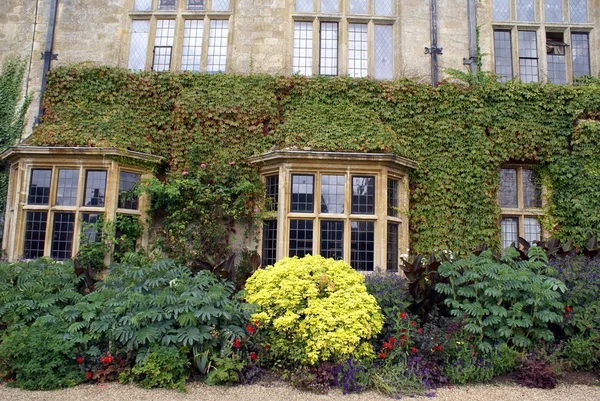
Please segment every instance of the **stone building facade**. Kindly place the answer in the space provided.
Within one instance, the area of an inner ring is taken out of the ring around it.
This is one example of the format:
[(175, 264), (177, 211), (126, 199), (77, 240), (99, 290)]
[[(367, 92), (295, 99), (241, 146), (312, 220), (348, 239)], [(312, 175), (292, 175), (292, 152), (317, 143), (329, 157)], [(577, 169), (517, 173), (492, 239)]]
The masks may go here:
[[(429, 82), (432, 78), (432, 56), (424, 50), (432, 47), (432, 4), (436, 4), (437, 47), (443, 49), (443, 54), (437, 56), (441, 80), (448, 68), (466, 70), (464, 59), (469, 57), (468, 0), (256, 0), (251, 3), (247, 0), (101, 0), (92, 2), (79, 0), (4, 0), (0, 6), (0, 61), (11, 54), (27, 59), (27, 91), (34, 94), (31, 121), (36, 113), (44, 61), (39, 56), (46, 50), (52, 6), (56, 3), (56, 16), (51, 51), (56, 57), (51, 66), (87, 62), (133, 69), (219, 71), (246, 74), (254, 72), (289, 75), (293, 73), (335, 75), (367, 76), (383, 79), (403, 77)], [(600, 69), (600, 0), (476, 0), (476, 18), (484, 69), (494, 71), (504, 79), (511, 77), (529, 81), (568, 83), (576, 76), (587, 74), (597, 76)]]

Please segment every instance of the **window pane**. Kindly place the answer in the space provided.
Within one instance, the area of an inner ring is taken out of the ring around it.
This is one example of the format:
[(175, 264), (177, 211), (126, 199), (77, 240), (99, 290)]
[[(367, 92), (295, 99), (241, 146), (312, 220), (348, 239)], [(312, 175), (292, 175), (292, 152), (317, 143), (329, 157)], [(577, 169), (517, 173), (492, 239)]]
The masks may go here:
[(541, 186), (539, 182), (539, 177), (536, 171), (533, 170), (523, 169), (523, 176), (524, 208), (541, 208), (542, 204), (541, 199)]
[(531, 243), (535, 241), (541, 241), (541, 228), (538, 220), (534, 218), (524, 218), (524, 239)]
[(44, 248), (47, 220), (47, 212), (26, 212), (26, 220), (24, 238), (25, 237), (23, 258), (28, 259), (32, 259), (44, 256)]
[(293, 61), (293, 69), (292, 73), (298, 73), (301, 75), (308, 76), (312, 75), (312, 22), (300, 22), (296, 21), (294, 24), (294, 38)]
[(166, 71), (170, 69), (171, 63), (171, 58), (175, 28), (175, 20), (157, 20), (155, 42), (153, 60), (153, 71)]
[(333, 76), (338, 74), (338, 23), (328, 22), (321, 22), (320, 27), (320, 58), (319, 62), (320, 66), (320, 74)]
[(199, 72), (201, 66), (202, 46), (203, 30), (204, 20), (186, 20), (184, 24), (184, 33), (182, 49), (182, 56), (181, 67), (182, 71), (190, 71)]
[(507, 30), (494, 30), (494, 50), (495, 72), (500, 82), (505, 82), (512, 78), (513, 74), (512, 57), (512, 51), (511, 32)]
[(54, 213), (54, 221), (52, 239), (52, 244), (51, 257), (58, 260), (71, 258), (72, 254), (72, 248), (74, 227), (75, 215), (74, 213)]
[(373, 271), (374, 267), (374, 222), (351, 221), (351, 265), (354, 269), (362, 271)]
[(500, 172), (499, 203), (501, 208), (518, 208), (517, 193), (517, 174), (516, 169), (501, 169)]
[(29, 188), (28, 199), (28, 204), (33, 205), (48, 205), (49, 203), (50, 186), (51, 176), (51, 169), (33, 169), (31, 173), (31, 179)]
[(338, 11), (338, 0), (320, 0), (320, 4), (321, 12), (324, 13), (337, 13)]
[(213, 0), (212, 7), (213, 11), (227, 11), (230, 9), (230, 5), (229, 0)]
[(569, 0), (570, 8), (570, 21), (574, 23), (588, 23), (587, 0)]
[(262, 243), (262, 266), (264, 267), (272, 265), (276, 262), (277, 232), (277, 220), (267, 220), (263, 222)]
[(138, 185), (140, 181), (140, 175), (133, 173), (125, 172), (121, 171), (120, 174), (119, 193), (118, 200), (118, 207), (120, 208), (136, 210), (138, 209), (138, 198), (137, 191)]
[(367, 24), (348, 24), (348, 72), (351, 77), (367, 77)]
[(228, 20), (212, 20), (210, 23), (210, 29), (208, 53), (207, 66), (207, 72), (224, 72), (226, 68), (228, 32)]
[(375, 70), (375, 79), (393, 79), (393, 27), (390, 25), (375, 25), (375, 60), (374, 64)]
[(344, 205), (345, 181), (345, 177), (340, 175), (321, 175), (321, 213), (344, 213)]
[(371, 176), (352, 176), (352, 205), (351, 214), (374, 214), (375, 177)]
[(85, 197), (83, 206), (102, 207), (104, 206), (105, 199), (106, 177), (106, 171), (94, 171), (88, 170), (86, 174)]
[(204, 8), (204, 0), (187, 0), (187, 9), (190, 10), (203, 10)]
[(321, 221), (321, 244), (320, 255), (326, 258), (332, 258), (336, 260), (343, 260), (344, 225), (344, 221)]
[(85, 236), (86, 243), (92, 243), (98, 241), (101, 237), (102, 229), (101, 225), (103, 214), (86, 213), (82, 213), (82, 232)]
[(388, 216), (394, 217), (398, 217), (399, 197), (399, 184), (398, 180), (388, 179), (387, 198), (387, 212)]
[(266, 209), (269, 211), (278, 211), (278, 197), (279, 175), (273, 175), (271, 176), (267, 176), (265, 181), (266, 187)]
[(576, 78), (587, 75), (591, 75), (590, 68), (589, 33), (577, 33), (573, 32), (571, 35), (571, 42), (573, 65), (573, 76)]
[(510, 247), (512, 243), (517, 243), (518, 237), (518, 218), (503, 218), (501, 221), (501, 233), (502, 249)]
[(291, 257), (295, 256), (302, 257), (308, 254), (312, 254), (313, 240), (313, 220), (290, 220), (289, 245), (289, 256)]
[(61, 169), (59, 172), (57, 192), (57, 200), (56, 204), (59, 206), (73, 206), (77, 204), (77, 195), (79, 175), (79, 169)]
[(537, 46), (536, 32), (534, 31), (519, 31), (519, 44), (520, 78), (523, 83), (534, 82), (539, 82), (538, 73)]
[(375, 15), (391, 15), (393, 11), (392, 8), (392, 0), (374, 0), (374, 7)]
[(510, 19), (510, 4), (509, 0), (493, 0), (492, 6), (493, 8), (493, 20), (498, 21), (506, 21)]
[(548, 22), (563, 22), (562, 7), (562, 0), (545, 0), (545, 20)]
[(150, 21), (146, 20), (132, 20), (128, 65), (128, 69), (135, 71), (144, 70), (146, 61), (149, 36)]
[(176, 6), (177, 0), (158, 0), (158, 9), (161, 10), (175, 10), (177, 5)]
[(349, 12), (352, 14), (366, 14), (367, 12), (367, 1), (365, 0), (349, 0)]
[(561, 55), (547, 54), (548, 70), (548, 78), (549, 82), (556, 84), (566, 84), (566, 75), (565, 56)]
[(387, 271), (398, 271), (399, 255), (398, 257), (399, 241), (399, 223), (387, 223)]
[(295, 5), (296, 3), (296, 11), (299, 12), (313, 12), (313, 0), (296, 0)]
[(314, 175), (292, 175), (292, 187), (291, 208), (291, 212), (301, 212), (312, 213), (314, 209), (313, 207), (314, 203)]
[(534, 0), (517, 0), (517, 17), (519, 21), (534, 21), (535, 17), (534, 6)]
[(152, 6), (152, 0), (135, 0), (134, 6), (134, 10), (139, 11), (147, 11), (151, 10)]

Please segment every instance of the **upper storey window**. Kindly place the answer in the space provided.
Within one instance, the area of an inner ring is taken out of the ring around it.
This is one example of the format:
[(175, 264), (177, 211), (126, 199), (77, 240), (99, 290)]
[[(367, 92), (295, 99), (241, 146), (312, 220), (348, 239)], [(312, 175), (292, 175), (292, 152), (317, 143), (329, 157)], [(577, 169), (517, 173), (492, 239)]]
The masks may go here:
[[(230, 0), (135, 0), (130, 29), (130, 40), (128, 68), (135, 71), (142, 70), (165, 71), (171, 70), (201, 72), (226, 72), (229, 47), (229, 38)], [(213, 12), (210, 17), (206, 14), (207, 10)]]
[(571, 82), (576, 78), (594, 73), (591, 63), (593, 59), (590, 53), (590, 34), (595, 26), (589, 18), (594, 15), (590, 13), (591, 2), (587, 0), (492, 0), (493, 42), (494, 69), (500, 81), (517, 78), (524, 82), (547, 82), (561, 84)]
[(396, 21), (396, 11), (392, 0), (296, 0), (293, 29), (292, 72), (309, 76), (315, 74), (336, 76), (348, 74), (352, 77), (365, 77), (369, 76), (379, 79), (392, 79), (394, 75), (394, 25)]

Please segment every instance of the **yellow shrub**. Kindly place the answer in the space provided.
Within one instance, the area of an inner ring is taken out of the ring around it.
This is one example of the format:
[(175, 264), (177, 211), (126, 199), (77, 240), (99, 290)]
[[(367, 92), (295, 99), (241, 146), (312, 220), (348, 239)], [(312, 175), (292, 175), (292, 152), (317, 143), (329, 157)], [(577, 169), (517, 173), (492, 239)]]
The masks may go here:
[(273, 353), (277, 359), (304, 364), (312, 365), (320, 361), (337, 361), (350, 357), (373, 357), (373, 350), (368, 341), (379, 333), (383, 324), (383, 318), (375, 298), (368, 293), (364, 284), (364, 277), (342, 261), (336, 261), (318, 256), (307, 256), (303, 258), (286, 258), (269, 267), (257, 271), (246, 283), (247, 302), (259, 305), (259, 309), (252, 319), (259, 321), (265, 331)]

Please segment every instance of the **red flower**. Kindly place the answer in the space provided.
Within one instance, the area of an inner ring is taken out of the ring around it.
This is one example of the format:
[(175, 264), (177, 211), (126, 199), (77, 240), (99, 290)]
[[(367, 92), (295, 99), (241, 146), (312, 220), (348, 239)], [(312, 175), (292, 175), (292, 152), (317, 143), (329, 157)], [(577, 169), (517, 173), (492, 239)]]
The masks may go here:
[(264, 346), (265, 350), (266, 350), (270, 349), (270, 345), (269, 344), (265, 344)]
[(379, 354), (379, 358), (381, 359), (385, 359), (387, 356), (388, 355), (384, 352), (382, 352)]
[(86, 379), (88, 379), (88, 380), (92, 378), (93, 375), (92, 372), (86, 372)]
[(402, 339), (400, 340), (406, 340), (407, 336), (406, 338), (406, 335), (402, 335), (400, 338)]
[(437, 348), (438, 351), (442, 351), (443, 349), (444, 348), (440, 345), (438, 345)]
[(79, 356), (81, 357), (77, 357), (76, 360), (78, 364), (82, 364), (84, 360), (83, 361), (83, 357)]
[(569, 315), (568, 314), (564, 314), (564, 318), (567, 319), (568, 319)]
[(411, 351), (414, 353), (417, 353), (417, 348), (416, 347), (412, 347)]
[(256, 327), (250, 324), (249, 323), (246, 327), (246, 331), (251, 335), (255, 333), (256, 331)]
[(406, 342), (405, 340), (401, 340), (401, 343), (400, 344), (402, 347), (405, 346)]
[(101, 357), (100, 360), (101, 363), (104, 364), (106, 363), (106, 359), (105, 357)]
[(400, 315), (401, 319), (402, 319), (406, 318), (407, 314), (405, 312), (401, 312)]
[(253, 361), (257, 358), (257, 354), (255, 352), (251, 352), (249, 355), (250, 359)]
[(384, 348), (390, 351), (393, 349), (393, 344), (386, 342), (383, 343), (383, 348)]
[(239, 348), (241, 344), (240, 339), (236, 337), (234, 340), (233, 345), (234, 348)]
[(413, 326), (416, 326), (416, 322), (415, 321), (411, 321), (411, 323), (409, 323)]
[(401, 330), (402, 333), (406, 332), (406, 330), (407, 329), (403, 328)]
[(105, 359), (106, 363), (109, 364), (113, 361), (113, 357), (110, 355), (108, 355)]
[(388, 341), (393, 345), (394, 344), (395, 344), (396, 339), (394, 337), (390, 337)]
[(417, 331), (418, 334), (422, 334), (423, 333), (423, 329), (422, 328), (418, 328)]
[(258, 321), (254, 321), (253, 323), (256, 327), (257, 325), (258, 327), (259, 323)]
[(567, 313), (570, 313), (572, 310), (570, 306), (566, 306), (565, 309)]

